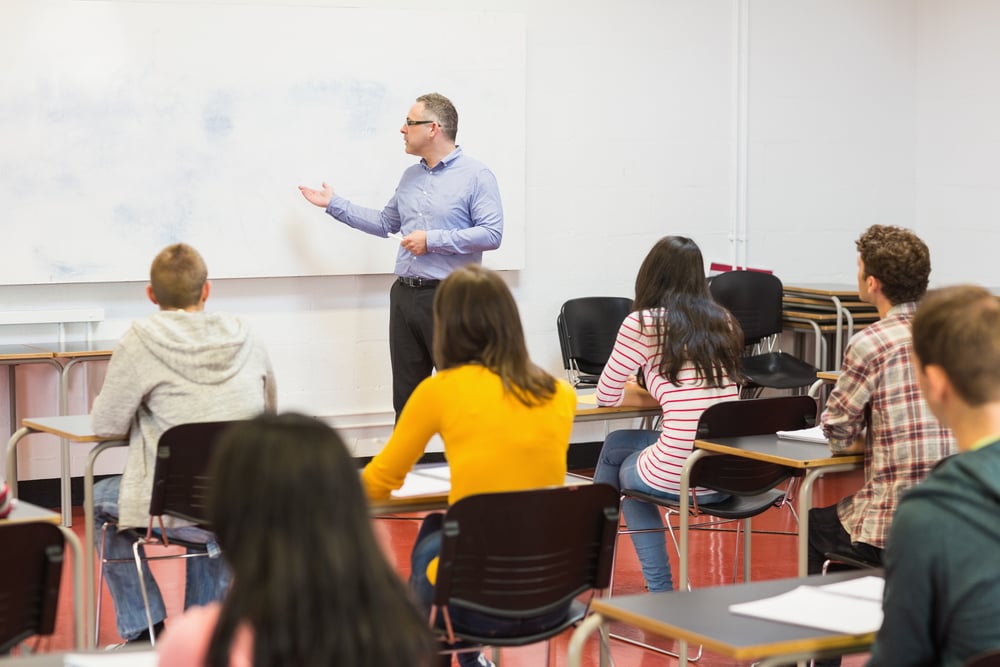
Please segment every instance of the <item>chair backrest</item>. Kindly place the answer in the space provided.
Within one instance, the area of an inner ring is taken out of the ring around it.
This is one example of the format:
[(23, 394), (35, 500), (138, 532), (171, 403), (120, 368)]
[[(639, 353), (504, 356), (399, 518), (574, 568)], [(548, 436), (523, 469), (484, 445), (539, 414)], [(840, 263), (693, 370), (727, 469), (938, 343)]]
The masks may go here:
[(996, 648), (976, 655), (971, 658), (965, 663), (964, 667), (1000, 667), (1000, 648)]
[(461, 499), (448, 510), (443, 523), (441, 548), (433, 602), (436, 607), (455, 605), (500, 617), (521, 618), (544, 614), (570, 602), (583, 591), (607, 588), (610, 578), (615, 537), (618, 525), (619, 492), (605, 483), (534, 490), (474, 495)]
[(60, 584), (63, 566), (64, 538), (58, 526), (42, 522), (24, 522), (0, 524), (0, 612), (0, 654), (6, 653), (24, 639), (33, 635), (49, 635), (54, 631)]
[(756, 271), (730, 271), (713, 277), (709, 284), (710, 291), (716, 302), (731, 312), (743, 330), (745, 346), (753, 345), (764, 339), (777, 334), (782, 331), (783, 289), (781, 281), (775, 275)]
[[(814, 398), (807, 396), (780, 396), (782, 397), (726, 401), (712, 405), (703, 412), (699, 420), (697, 438), (714, 438), (772, 434), (779, 430), (794, 430), (814, 426), (818, 407)], [(773, 463), (740, 457), (724, 455), (703, 457), (696, 462), (690, 473), (691, 484), (741, 496), (754, 496), (771, 489), (793, 475), (791, 470)]]
[(600, 375), (612, 351), (617, 333), (624, 319), (632, 311), (632, 300), (624, 297), (582, 297), (569, 300), (564, 303), (557, 321), (560, 337), (560, 342), (565, 369), (571, 368), (585, 374)]
[(189, 423), (173, 426), (162, 434), (158, 443), (156, 464), (149, 512), (151, 517), (172, 516), (206, 526), (207, 505), (211, 482), (208, 473), (208, 467), (216, 441), (221, 434), (233, 421)]
[(700, 417), (697, 429), (697, 437), (701, 439), (773, 434), (780, 430), (795, 430), (811, 427), (816, 424), (817, 410), (817, 401), (809, 396), (781, 396), (776, 397), (727, 401), (714, 404), (706, 409)]

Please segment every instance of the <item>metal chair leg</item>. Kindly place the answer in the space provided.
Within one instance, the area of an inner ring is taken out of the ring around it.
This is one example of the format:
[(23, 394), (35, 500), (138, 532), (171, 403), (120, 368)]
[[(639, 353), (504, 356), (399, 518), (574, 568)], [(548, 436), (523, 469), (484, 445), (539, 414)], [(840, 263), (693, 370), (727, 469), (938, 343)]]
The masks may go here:
[[(631, 530), (627, 528), (623, 531), (620, 526), (616, 537), (616, 541), (621, 535), (651, 532), (668, 532), (679, 554), (679, 544), (669, 519), (670, 515), (677, 513), (669, 508), (665, 508), (664, 527), (641, 530)], [(654, 646), (632, 638), (607, 632), (607, 637), (602, 636), (602, 641), (613, 639), (663, 655), (676, 658), (680, 656), (675, 652)], [(612, 560), (612, 569), (607, 592), (609, 598), (613, 593), (614, 572), (617, 556), (617, 543)], [(693, 657), (688, 657), (688, 662), (694, 663), (699, 661), (703, 652), (703, 647), (699, 646), (697, 654)], [(686, 584), (687, 589), (691, 590), (690, 580)]]
[(154, 624), (152, 620), (149, 600), (142, 569), (142, 559), (139, 553), (139, 549), (143, 544), (145, 540), (141, 539), (133, 543), (133, 552), (136, 568), (145, 609), (151, 646), (155, 647), (156, 637), (155, 638)]

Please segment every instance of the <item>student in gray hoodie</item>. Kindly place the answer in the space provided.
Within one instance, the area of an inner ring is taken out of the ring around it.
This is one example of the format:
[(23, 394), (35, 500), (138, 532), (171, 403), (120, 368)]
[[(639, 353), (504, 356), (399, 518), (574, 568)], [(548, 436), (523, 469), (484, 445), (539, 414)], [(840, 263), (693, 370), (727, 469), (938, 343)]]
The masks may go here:
[(1000, 302), (989, 291), (970, 285), (930, 291), (917, 309), (912, 328), (918, 382), (925, 399), (936, 417), (954, 432), (960, 453), (942, 461), (923, 482), (904, 495), (893, 519), (884, 556), (885, 569), (884, 620), (872, 650), (869, 667), (959, 667), (976, 654), (1000, 647), (1000, 486)]
[[(95, 433), (105, 435), (129, 434), (129, 447), (124, 473), (95, 484), (95, 534), (99, 542), (105, 521), (117, 522), (117, 529), (147, 526), (157, 443), (164, 431), (175, 425), (189, 422), (246, 419), (275, 408), (275, 385), (268, 355), (240, 319), (230, 314), (205, 312), (204, 307), (211, 289), (204, 260), (193, 247), (178, 243), (163, 249), (152, 262), (147, 295), (160, 311), (134, 323), (119, 342), (109, 363), (103, 387), (93, 404), (92, 417)], [(107, 564), (104, 575), (114, 601), (118, 631), (126, 642), (150, 640), (137, 572), (133, 563)], [(185, 608), (223, 598), (230, 576), (221, 558), (186, 558)], [(110, 526), (105, 536), (105, 557), (132, 559), (132, 540)], [(143, 567), (156, 633), (162, 628), (166, 614), (162, 598), (149, 570)], [(211, 533), (175, 522), (167, 534), (208, 543), (214, 540)]]

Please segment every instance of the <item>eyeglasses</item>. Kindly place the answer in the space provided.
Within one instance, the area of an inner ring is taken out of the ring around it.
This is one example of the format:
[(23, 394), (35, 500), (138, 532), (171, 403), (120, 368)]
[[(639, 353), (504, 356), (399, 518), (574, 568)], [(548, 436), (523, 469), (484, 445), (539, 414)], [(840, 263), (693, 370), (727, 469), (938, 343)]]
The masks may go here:
[(411, 120), (410, 118), (406, 118), (404, 123), (408, 126), (421, 125), (434, 123), (437, 121), (431, 120)]

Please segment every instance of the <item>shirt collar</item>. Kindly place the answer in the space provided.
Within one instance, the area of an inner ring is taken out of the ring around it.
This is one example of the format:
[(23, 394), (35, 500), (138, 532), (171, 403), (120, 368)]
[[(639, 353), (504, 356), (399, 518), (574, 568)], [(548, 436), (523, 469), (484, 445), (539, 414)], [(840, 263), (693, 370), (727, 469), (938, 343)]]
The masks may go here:
[[(433, 169), (442, 169), (448, 166), (462, 155), (462, 151), (461, 146), (456, 145), (455, 149), (443, 158)], [(425, 159), (421, 158), (420, 163), (425, 169), (429, 169)]]

